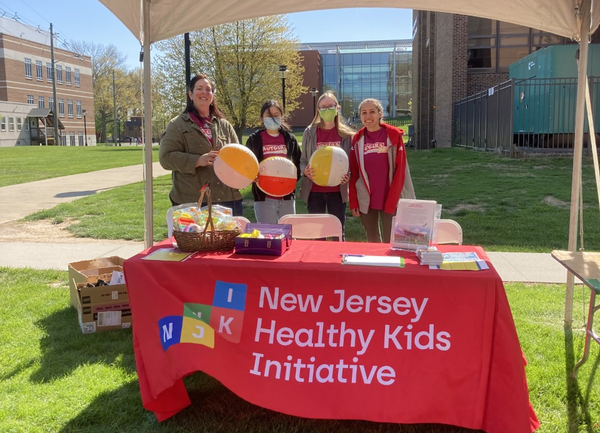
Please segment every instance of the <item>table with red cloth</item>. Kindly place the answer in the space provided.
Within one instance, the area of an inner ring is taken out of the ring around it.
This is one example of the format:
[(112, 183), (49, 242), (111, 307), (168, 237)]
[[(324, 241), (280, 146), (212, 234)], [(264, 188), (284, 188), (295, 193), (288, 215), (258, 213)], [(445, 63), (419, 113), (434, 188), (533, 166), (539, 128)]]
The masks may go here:
[[(282, 257), (200, 252), (181, 262), (144, 260), (145, 255), (170, 245), (167, 240), (125, 261), (124, 267), (133, 319), (134, 348), (143, 405), (162, 422), (191, 404), (182, 378), (198, 370), (208, 373), (246, 401), (269, 409), (301, 417), (328, 419), (354, 419), (398, 423), (440, 423), (485, 430), (490, 433), (530, 433), (540, 425), (529, 401), (524, 360), (503, 283), (480, 246), (439, 246), (442, 252), (474, 252), (488, 263), (489, 270), (471, 271), (441, 270), (419, 264), (414, 252), (390, 250), (387, 244), (310, 241), (295, 241)], [(405, 267), (357, 266), (341, 264), (341, 254), (398, 255), (405, 258)]]

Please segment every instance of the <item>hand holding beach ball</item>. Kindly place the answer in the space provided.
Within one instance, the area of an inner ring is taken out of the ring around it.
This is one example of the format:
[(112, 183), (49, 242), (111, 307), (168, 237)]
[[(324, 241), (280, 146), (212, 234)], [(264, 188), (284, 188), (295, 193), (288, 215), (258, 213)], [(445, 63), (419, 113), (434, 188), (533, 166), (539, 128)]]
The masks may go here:
[(292, 161), (284, 157), (268, 157), (260, 163), (257, 184), (258, 188), (267, 194), (276, 197), (282, 197), (291, 193), (295, 190), (297, 178), (297, 169)]
[(309, 165), (314, 171), (313, 182), (320, 186), (337, 186), (341, 184), (344, 177), (348, 172), (349, 168), (349, 162), (347, 154), (342, 148), (334, 146), (322, 146), (313, 153), (309, 161)]
[(259, 170), (258, 160), (252, 151), (246, 147), (240, 144), (229, 144), (221, 148), (214, 162), (214, 169), (217, 176), (224, 184), (232, 188), (241, 189), (251, 185), (256, 178)]

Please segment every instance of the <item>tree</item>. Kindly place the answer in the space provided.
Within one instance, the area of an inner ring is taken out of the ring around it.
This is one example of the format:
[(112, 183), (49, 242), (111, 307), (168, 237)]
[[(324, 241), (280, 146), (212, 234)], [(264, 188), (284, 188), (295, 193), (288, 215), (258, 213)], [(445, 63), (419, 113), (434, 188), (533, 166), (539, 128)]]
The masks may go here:
[[(297, 48), (299, 41), (292, 35), (286, 16), (269, 16), (225, 24), (190, 33), (191, 48), (191, 65), (192, 71), (204, 72), (213, 77), (216, 83), (216, 100), (241, 139), (243, 128), (260, 124), (260, 108), (267, 99), (275, 99), (281, 102), (282, 83), (279, 71), (279, 65), (286, 65), (288, 70), (286, 81), (286, 111), (290, 112), (298, 106), (297, 98), (309, 89), (301, 85), (303, 69)], [(162, 54), (156, 55), (154, 79), (163, 100), (162, 106), (173, 116), (180, 113), (185, 105), (184, 54), (183, 36), (156, 43)]]
[[(94, 88), (94, 102), (96, 131), (100, 133), (99, 141), (106, 141), (107, 131), (107, 126), (113, 127), (115, 103), (116, 102), (118, 124), (122, 126), (129, 116), (142, 114), (141, 102), (141, 79), (140, 70), (128, 71), (125, 65), (126, 56), (118, 51), (116, 47), (112, 45), (107, 46), (91, 43), (74, 41), (70, 41), (69, 46), (72, 51), (87, 55), (92, 58), (92, 77)], [(113, 96), (113, 71), (114, 73), (114, 99)]]

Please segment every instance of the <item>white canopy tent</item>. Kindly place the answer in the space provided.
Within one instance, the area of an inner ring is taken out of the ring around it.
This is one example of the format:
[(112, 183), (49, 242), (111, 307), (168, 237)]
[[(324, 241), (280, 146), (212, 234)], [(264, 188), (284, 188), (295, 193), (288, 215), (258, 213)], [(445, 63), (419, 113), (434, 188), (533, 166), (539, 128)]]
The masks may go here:
[[(577, 216), (579, 209), (579, 192), (584, 124), (585, 93), (588, 45), (588, 37), (600, 24), (600, 6), (593, 0), (445, 0), (366, 0), (359, 3), (345, 0), (330, 0), (327, 4), (327, 9), (346, 8), (367, 8), (380, 7), (414, 9), (467, 15), (493, 19), (517, 24), (564, 36), (580, 42), (580, 54), (575, 125), (575, 140), (569, 237), (569, 249), (573, 252), (576, 248)], [(144, 119), (145, 143), (151, 142), (151, 101), (150, 44), (165, 39), (188, 32), (229, 22), (266, 15), (265, 2), (258, 0), (221, 0), (217, 2), (202, 0), (99, 0), (130, 30), (143, 46), (144, 58)], [(145, 245), (149, 248), (153, 244), (152, 153), (151, 146), (145, 146)], [(268, 14), (280, 14), (323, 9), (323, 0), (280, 0), (269, 4)], [(570, 275), (567, 287), (567, 299), (565, 307), (565, 324), (570, 326), (572, 315), (573, 276)]]

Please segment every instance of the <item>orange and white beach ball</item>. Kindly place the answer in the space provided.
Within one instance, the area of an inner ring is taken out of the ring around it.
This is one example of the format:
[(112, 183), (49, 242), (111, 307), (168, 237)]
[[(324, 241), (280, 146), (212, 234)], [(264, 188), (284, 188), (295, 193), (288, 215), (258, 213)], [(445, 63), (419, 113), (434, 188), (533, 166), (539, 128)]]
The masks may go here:
[(250, 185), (256, 178), (259, 168), (258, 160), (252, 151), (246, 147), (240, 144), (229, 144), (221, 148), (214, 162), (214, 169), (217, 176), (224, 184), (232, 188), (241, 189)]
[(320, 186), (329, 186), (331, 187), (340, 185), (343, 177), (348, 173), (349, 167), (349, 162), (347, 154), (342, 148), (334, 146), (322, 146), (313, 153), (309, 161), (309, 165), (314, 169), (314, 183)]
[(291, 160), (283, 157), (268, 157), (260, 163), (257, 185), (262, 191), (269, 195), (276, 197), (282, 197), (291, 193), (295, 190), (297, 178), (297, 168)]

